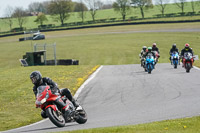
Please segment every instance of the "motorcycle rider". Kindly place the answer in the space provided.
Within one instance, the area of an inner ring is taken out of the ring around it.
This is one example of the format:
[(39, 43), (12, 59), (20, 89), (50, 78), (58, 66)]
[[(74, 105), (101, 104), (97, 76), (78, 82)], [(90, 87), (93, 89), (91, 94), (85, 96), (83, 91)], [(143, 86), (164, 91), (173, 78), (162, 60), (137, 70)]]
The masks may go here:
[(155, 58), (156, 57), (154, 52), (152, 51), (152, 47), (148, 47), (148, 49), (144, 56), (145, 58), (150, 55), (154, 57)]
[(155, 63), (157, 63), (160, 56), (160, 53), (159, 48), (158, 48), (156, 43), (153, 43), (152, 46), (152, 50), (153, 52), (157, 52), (158, 54), (157, 58)]
[[(177, 52), (179, 55), (179, 51), (177, 47), (176, 48), (176, 44), (173, 44), (171, 49), (170, 50), (169, 55), (170, 53), (170, 55), (169, 59), (171, 63), (172, 65), (171, 57), (173, 52)], [(179, 60), (179, 65), (180, 63), (180, 58)]]
[[(146, 60), (147, 55), (148, 56), (153, 56), (155, 60), (156, 57), (155, 54), (152, 50), (152, 47), (148, 47), (147, 51), (144, 56)], [(154, 63), (154, 67), (155, 69), (155, 65)]]
[(143, 66), (142, 61), (144, 60), (144, 56), (147, 51), (147, 47), (145, 46), (143, 46), (143, 47), (140, 54), (141, 64), (141, 66)]
[[(182, 65), (183, 68), (184, 66), (183, 59), (184, 57), (184, 53), (189, 52), (193, 55), (192, 56), (194, 55), (192, 48), (189, 47), (191, 46), (187, 43), (186, 42), (185, 46), (181, 51)], [(194, 61), (194, 60), (193, 59), (193, 61)]]
[[(30, 78), (33, 84), (34, 84), (33, 89), (33, 91), (36, 97), (37, 93), (37, 88), (42, 85), (49, 85), (51, 89), (52, 93), (57, 94), (63, 96), (65, 95), (73, 104), (76, 107), (74, 108), (78, 108), (79, 106), (79, 105), (73, 97), (69, 89), (68, 88), (60, 89), (58, 87), (56, 83), (49, 78), (47, 77), (43, 77), (42, 79), (42, 76), (40, 72), (38, 71), (34, 71), (30, 74)], [(65, 109), (66, 105), (61, 99), (62, 98), (57, 98), (55, 102), (64, 109)], [(41, 114), (43, 118), (46, 118), (46, 113), (43, 111), (42, 110)]]
[(154, 51), (158, 52), (159, 55), (160, 53), (159, 48), (158, 48), (156, 43), (153, 43), (152, 46), (152, 51)]

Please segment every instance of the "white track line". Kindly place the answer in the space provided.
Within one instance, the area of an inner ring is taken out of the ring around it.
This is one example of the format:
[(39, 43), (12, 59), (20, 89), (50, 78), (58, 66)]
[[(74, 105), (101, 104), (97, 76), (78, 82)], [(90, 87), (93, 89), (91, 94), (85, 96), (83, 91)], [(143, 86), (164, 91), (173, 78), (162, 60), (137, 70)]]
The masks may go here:
[[(82, 90), (85, 86), (86, 85), (91, 81), (102, 68), (104, 66), (101, 66), (91, 75), (90, 76), (79, 88), (76, 92), (76, 94), (74, 96), (75, 99), (77, 99)], [(1, 132), (0, 130), (0, 133), (3, 133), (6, 132), (4, 133), (9, 132), (14, 132), (15, 130), (19, 130), (25, 128), (36, 125), (37, 124), (39, 124), (43, 122), (48, 120), (49, 119), (46, 119), (42, 120), (38, 122), (25, 126), (13, 129), (5, 131), (3, 131)]]
[(193, 66), (195, 69), (200, 70), (200, 68), (195, 66)]
[[(14, 132), (15, 130), (20, 130), (21, 129), (30, 127), (41, 123), (48, 120), (49, 119), (44, 119), (42, 120), (37, 122), (29, 125), (24, 126), (17, 128), (9, 130), (3, 131), (0, 132), (1, 133), (5, 133)], [(18, 131), (16, 131), (16, 132), (17, 132)]]
[(77, 99), (82, 90), (85, 86), (86, 85), (93, 79), (96, 75), (103, 67), (104, 66), (100, 66), (87, 80), (82, 84), (76, 92), (76, 94), (74, 96), (75, 99)]

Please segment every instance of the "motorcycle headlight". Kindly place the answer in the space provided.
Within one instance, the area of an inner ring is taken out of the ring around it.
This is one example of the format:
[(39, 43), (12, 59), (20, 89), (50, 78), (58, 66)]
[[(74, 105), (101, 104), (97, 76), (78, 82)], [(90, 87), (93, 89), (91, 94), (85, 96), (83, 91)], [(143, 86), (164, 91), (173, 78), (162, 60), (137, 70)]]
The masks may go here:
[(41, 104), (44, 104), (46, 102), (46, 98), (44, 98), (41, 100)]

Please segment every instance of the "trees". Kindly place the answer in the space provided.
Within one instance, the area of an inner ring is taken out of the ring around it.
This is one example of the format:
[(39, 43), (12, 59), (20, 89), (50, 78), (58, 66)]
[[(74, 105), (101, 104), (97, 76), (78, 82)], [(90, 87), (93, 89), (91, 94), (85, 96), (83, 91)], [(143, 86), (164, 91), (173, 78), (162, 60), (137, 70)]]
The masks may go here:
[(39, 13), (35, 21), (33, 22), (36, 22), (40, 24), (40, 25), (44, 25), (43, 24), (44, 21), (48, 21), (48, 20), (45, 15), (44, 13)]
[(86, 2), (88, 5), (90, 14), (91, 14), (93, 21), (95, 21), (95, 16), (97, 12), (98, 8), (99, 10), (98, 4), (98, 0), (86, 0)]
[(182, 13), (184, 13), (184, 7), (186, 3), (186, 0), (179, 0), (175, 2), (177, 6), (181, 9)]
[(162, 14), (163, 17), (164, 15), (164, 13), (166, 6), (169, 2), (169, 0), (158, 0), (156, 1), (157, 5), (161, 6), (160, 7), (160, 10)]
[(27, 15), (25, 11), (22, 7), (16, 7), (14, 11), (12, 16), (17, 19), (18, 23), (20, 28), (23, 29), (23, 23), (24, 25), (27, 21)]
[(13, 20), (12, 15), (14, 10), (11, 6), (7, 6), (5, 13), (6, 13), (5, 16), (4, 22), (8, 25), (9, 25), (11, 31), (11, 28), (12, 30)]
[(49, 14), (53, 16), (56, 21), (60, 21), (62, 26), (63, 24), (64, 26), (64, 22), (70, 17), (70, 12), (71, 12), (73, 8), (73, 4), (72, 4), (71, 0), (55, 0), (51, 1), (51, 2), (48, 7), (48, 12), (51, 13)]
[[(191, 0), (191, 8), (192, 8), (193, 13), (195, 13), (195, 7), (196, 5), (198, 6), (198, 4), (200, 5), (200, 3), (197, 4), (195, 4), (194, 0)], [(199, 2), (200, 2), (200, 1)]]
[(85, 11), (89, 11), (88, 10), (86, 6), (82, 1), (83, 0), (80, 0), (80, 3), (75, 3), (75, 6), (74, 11), (77, 12), (78, 12), (78, 15), (82, 20), (83, 23), (86, 13)]
[(140, 9), (140, 13), (141, 11), (142, 18), (144, 18), (144, 8), (147, 8), (152, 7), (152, 0), (130, 0), (132, 1), (131, 5), (132, 3), (135, 7), (139, 7)]
[(44, 14), (45, 10), (45, 9), (42, 3), (38, 2), (34, 2), (34, 3), (29, 4), (28, 9), (30, 12), (43, 12)]
[(130, 1), (128, 0), (115, 0), (117, 1), (113, 3), (113, 7), (116, 12), (120, 12), (122, 16), (124, 22), (127, 14), (130, 10)]

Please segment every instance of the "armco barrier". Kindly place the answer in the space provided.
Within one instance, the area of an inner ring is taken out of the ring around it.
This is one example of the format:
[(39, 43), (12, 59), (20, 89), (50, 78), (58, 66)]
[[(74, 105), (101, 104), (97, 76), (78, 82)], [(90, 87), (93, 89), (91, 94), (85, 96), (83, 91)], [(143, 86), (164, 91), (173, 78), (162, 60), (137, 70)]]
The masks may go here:
[[(131, 22), (127, 21), (119, 23), (106, 24), (102, 25), (91, 25), (87, 26), (71, 27), (60, 28), (44, 29), (39, 30), (42, 32), (54, 31), (67, 30), (80, 29), (89, 28), (104, 27), (115, 26), (130, 25), (148, 24), (155, 24), (170, 23), (183, 23), (196, 22), (200, 22), (200, 19), (196, 19), (198, 20), (186, 20), (170, 21), (155, 21), (139, 22)], [(24, 32), (21, 32), (17, 33), (13, 33), (4, 35), (0, 35), (0, 37), (5, 37), (9, 36), (20, 35), (24, 34)]]

